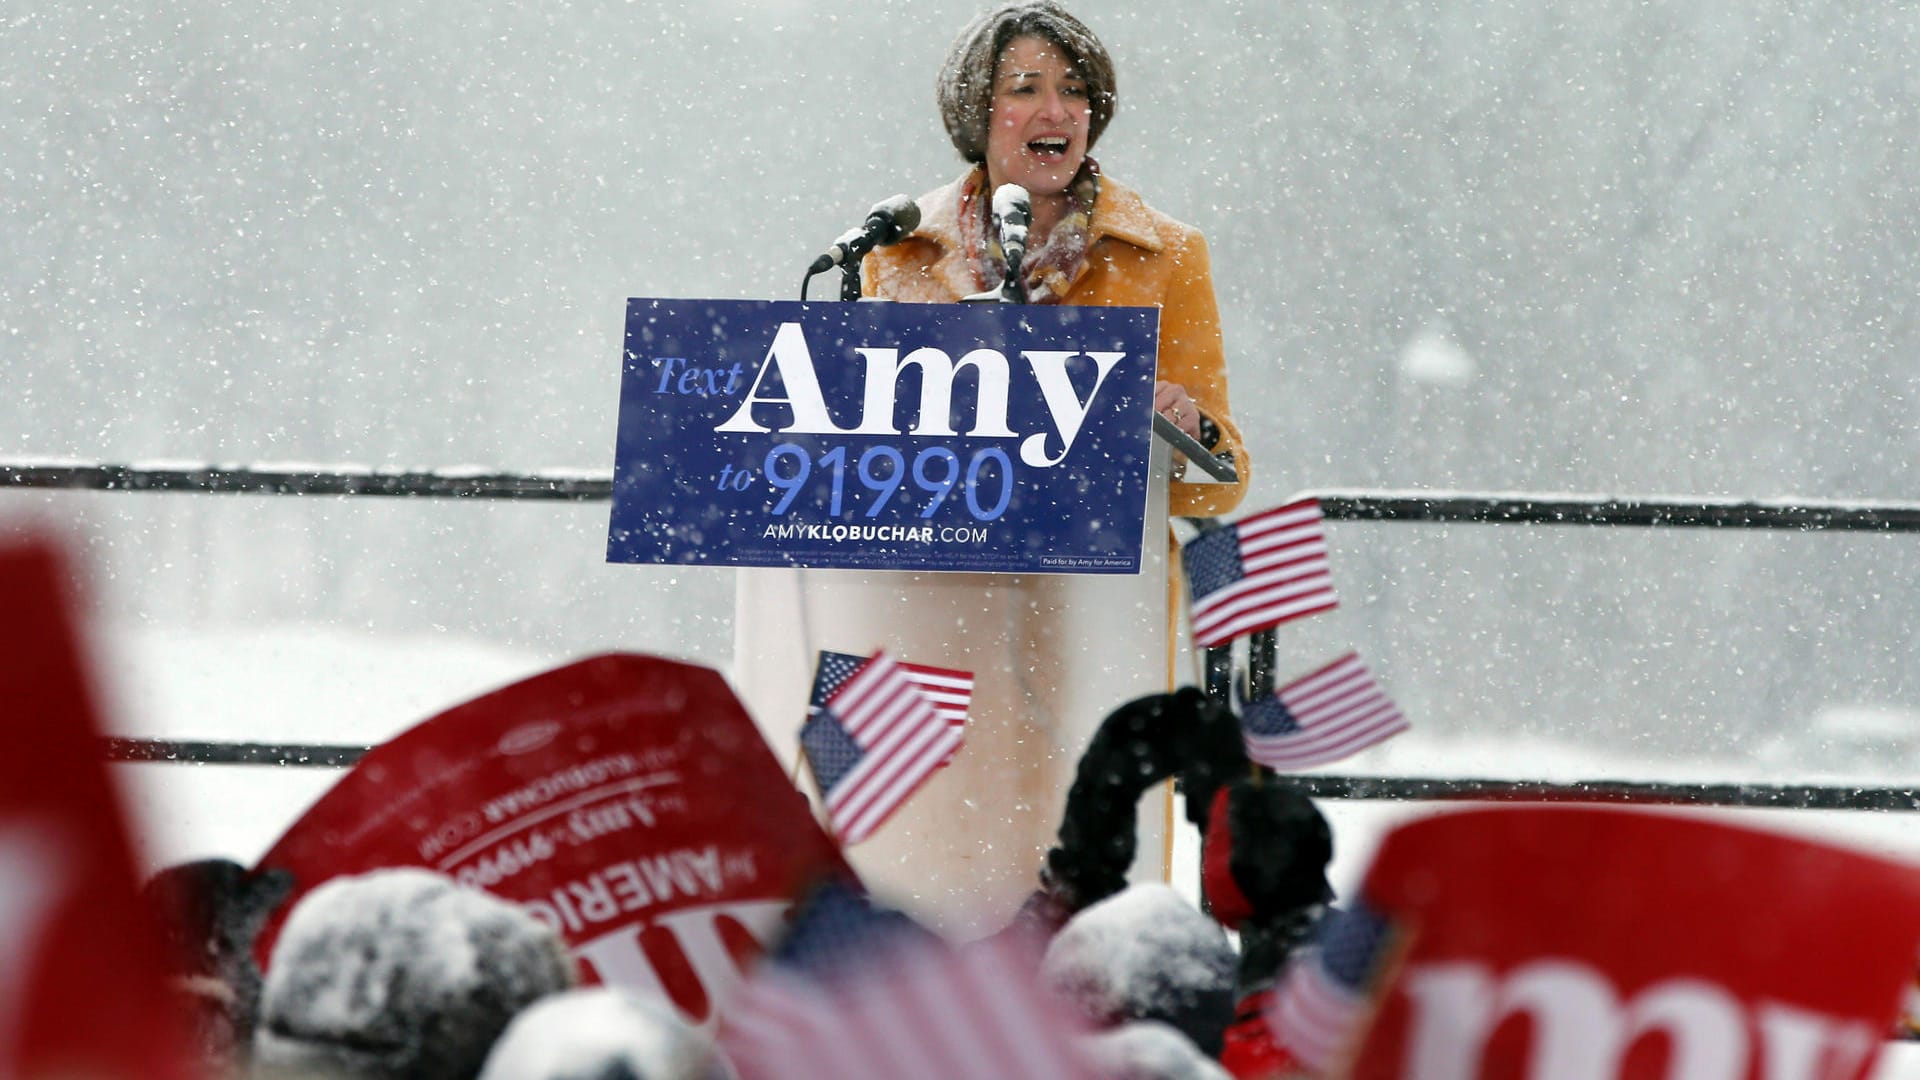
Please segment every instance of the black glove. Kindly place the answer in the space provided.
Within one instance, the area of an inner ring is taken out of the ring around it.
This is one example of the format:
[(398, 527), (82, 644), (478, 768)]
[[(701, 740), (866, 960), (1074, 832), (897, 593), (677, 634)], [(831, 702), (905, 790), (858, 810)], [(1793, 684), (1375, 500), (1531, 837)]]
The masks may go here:
[(1042, 872), (1043, 889), (1068, 916), (1123, 889), (1137, 848), (1136, 809), (1141, 794), (1180, 771), (1210, 791), (1235, 767), (1243, 773), (1247, 767), (1236, 721), (1231, 712), (1189, 686), (1173, 693), (1147, 696), (1121, 706), (1103, 720), (1082, 755), (1063, 812), (1058, 845), (1049, 851)]
[[(1305, 936), (1333, 894), (1324, 872), (1332, 856), (1332, 836), (1327, 822), (1309, 798), (1269, 774), (1241, 777), (1226, 787), (1223, 806), (1206, 837), (1206, 883), (1216, 916), (1241, 933), (1241, 959), (1238, 983), (1242, 995), (1269, 984), (1290, 953)], [(1214, 853), (1226, 850), (1224, 876)]]

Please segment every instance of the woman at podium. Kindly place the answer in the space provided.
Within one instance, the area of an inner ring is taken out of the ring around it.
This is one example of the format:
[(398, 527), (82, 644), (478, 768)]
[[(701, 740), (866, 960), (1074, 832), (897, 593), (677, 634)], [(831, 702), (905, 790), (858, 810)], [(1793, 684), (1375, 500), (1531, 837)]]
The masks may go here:
[[(1230, 455), (1239, 481), (1227, 484), (1172, 480), (1172, 461), (1163, 453), (1149, 491), (1147, 539), (1140, 576), (750, 570), (742, 576), (736, 624), (736, 678), (777, 751), (790, 748), (814, 647), (867, 655), (879, 648), (901, 661), (970, 670), (977, 679), (962, 748), (872, 837), (847, 852), (868, 886), (957, 935), (990, 931), (1003, 925), (1036, 883), (1082, 749), (1102, 717), (1129, 699), (1170, 688), (1176, 587), (1169, 549), (1151, 541), (1169, 515), (1208, 516), (1229, 513), (1244, 494), (1250, 467), (1229, 407), (1220, 329), (1206, 243), (1199, 231), (1153, 209), (1135, 191), (1104, 175), (1089, 153), (1115, 114), (1115, 75), (1108, 51), (1082, 22), (1051, 1), (998, 6), (969, 23), (952, 46), (936, 82), (939, 114), (967, 169), (955, 180), (917, 200), (922, 220), (911, 236), (866, 255), (862, 276), (865, 295), (905, 302), (954, 303), (1007, 282), (1006, 256), (992, 222), (994, 194), (1016, 184), (1030, 195), (1032, 218), (1017, 283), (1027, 303), (1156, 307), (1160, 310), (1155, 410), (1216, 454)], [(1149, 797), (1141, 809), (1136, 877), (1164, 881), (1169, 847), (1168, 799)], [(810, 629), (798, 649), (791, 635), (794, 621)]]
[(1157, 307), (1161, 312), (1155, 409), (1214, 453), (1230, 455), (1240, 478), (1234, 485), (1174, 482), (1169, 510), (1176, 516), (1213, 516), (1232, 511), (1244, 494), (1249, 473), (1247, 457), (1230, 414), (1223, 350), (1207, 245), (1200, 231), (1153, 209), (1135, 191), (1104, 175), (1090, 153), (1115, 114), (1115, 70), (1106, 49), (1086, 25), (1055, 3), (1041, 1), (1004, 4), (978, 17), (955, 39), (935, 87), (940, 115), (953, 146), (969, 167), (962, 176), (917, 200), (922, 220), (910, 238), (868, 254), (863, 267), (864, 289), (869, 296), (909, 302), (953, 302), (997, 287), (1008, 271), (992, 216), (993, 193), (1010, 184), (1021, 186), (1031, 197), (1032, 221), (1020, 277), (1028, 303)]

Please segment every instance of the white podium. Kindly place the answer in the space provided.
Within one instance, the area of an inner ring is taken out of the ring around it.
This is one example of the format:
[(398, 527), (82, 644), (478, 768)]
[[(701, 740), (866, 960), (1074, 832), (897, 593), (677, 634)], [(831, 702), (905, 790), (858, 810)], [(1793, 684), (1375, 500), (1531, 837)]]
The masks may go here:
[[(1042, 857), (1053, 843), (1068, 788), (1088, 737), (1109, 712), (1130, 699), (1170, 689), (1167, 545), (1169, 449), (1155, 438), (1139, 575), (1026, 575), (744, 568), (738, 571), (733, 682), (743, 702), (810, 798), (818, 796), (799, 762), (798, 738), (820, 649), (867, 655), (883, 648), (897, 660), (973, 671), (977, 681), (963, 746), (951, 764), (937, 773), (868, 840), (849, 849), (848, 857), (871, 890), (953, 937), (967, 939), (1001, 928), (1037, 883)], [(1142, 799), (1135, 880), (1166, 880), (1170, 797), (1163, 786)]]

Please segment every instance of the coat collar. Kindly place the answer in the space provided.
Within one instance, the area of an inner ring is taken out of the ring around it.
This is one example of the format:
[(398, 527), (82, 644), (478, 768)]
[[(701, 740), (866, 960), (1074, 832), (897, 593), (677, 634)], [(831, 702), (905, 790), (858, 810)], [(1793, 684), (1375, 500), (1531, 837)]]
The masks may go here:
[(1165, 250), (1166, 244), (1151, 210), (1133, 190), (1103, 175), (1101, 189), (1090, 225), (1090, 247), (1102, 238), (1109, 237), (1124, 241), (1151, 253), (1158, 254)]
[[(1151, 211), (1135, 191), (1103, 174), (1089, 229), (1088, 254), (1104, 239), (1113, 238), (1158, 255), (1167, 245)], [(980, 170), (975, 170), (921, 197), (922, 221), (913, 235), (930, 241), (942, 248), (942, 280), (956, 298), (976, 291), (966, 258), (957, 220), (961, 186)]]

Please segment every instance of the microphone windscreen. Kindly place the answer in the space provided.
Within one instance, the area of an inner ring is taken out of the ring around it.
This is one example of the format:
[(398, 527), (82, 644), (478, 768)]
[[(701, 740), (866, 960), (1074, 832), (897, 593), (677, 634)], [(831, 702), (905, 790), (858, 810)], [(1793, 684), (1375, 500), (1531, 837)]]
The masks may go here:
[(880, 242), (884, 245), (897, 242), (913, 232), (921, 221), (921, 211), (915, 202), (903, 194), (896, 194), (876, 205), (870, 215), (885, 215), (893, 224), (893, 230)]
[(992, 210), (995, 215), (1004, 220), (1016, 214), (1031, 215), (1031, 198), (1029, 193), (1024, 187), (1014, 184), (1004, 184), (995, 190), (992, 201)]

